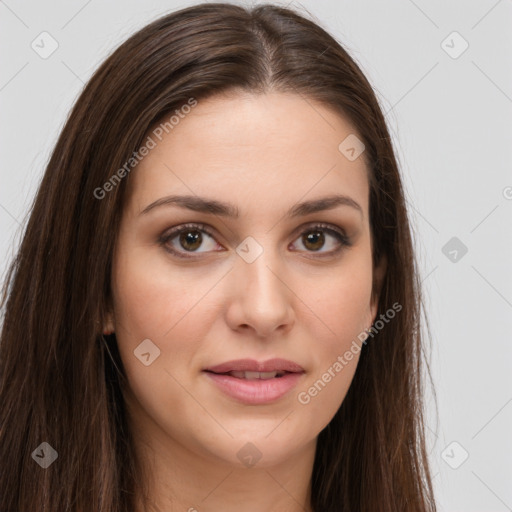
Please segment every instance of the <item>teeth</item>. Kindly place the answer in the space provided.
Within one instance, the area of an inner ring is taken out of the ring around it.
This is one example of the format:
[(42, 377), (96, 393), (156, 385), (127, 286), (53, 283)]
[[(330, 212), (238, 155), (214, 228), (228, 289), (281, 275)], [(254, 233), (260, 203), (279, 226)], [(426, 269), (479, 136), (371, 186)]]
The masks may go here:
[(262, 380), (274, 378), (279, 375), (280, 377), (285, 373), (281, 371), (264, 372), (242, 371), (232, 371), (227, 374), (237, 378), (252, 380), (257, 379), (262, 379)]

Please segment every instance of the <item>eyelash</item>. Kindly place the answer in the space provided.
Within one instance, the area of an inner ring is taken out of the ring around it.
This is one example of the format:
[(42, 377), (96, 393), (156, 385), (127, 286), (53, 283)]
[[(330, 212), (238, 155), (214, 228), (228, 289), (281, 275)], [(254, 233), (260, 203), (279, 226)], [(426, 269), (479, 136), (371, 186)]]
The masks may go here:
[[(174, 228), (160, 236), (158, 241), (160, 245), (164, 246), (165, 250), (178, 257), (184, 259), (196, 259), (196, 256), (186, 256), (181, 252), (169, 247), (168, 242), (180, 234), (190, 231), (197, 231), (204, 232), (215, 240), (215, 235), (207, 225), (200, 223), (188, 223)], [(321, 258), (335, 255), (345, 247), (350, 247), (352, 243), (349, 238), (340, 230), (330, 225), (322, 223), (318, 223), (309, 226), (298, 234), (298, 238), (304, 234), (316, 231), (321, 231), (329, 234), (335, 237), (339, 243), (340, 247), (327, 253), (319, 253), (317, 257)], [(190, 255), (195, 252), (189, 251)], [(314, 251), (305, 251), (307, 252), (314, 253)]]

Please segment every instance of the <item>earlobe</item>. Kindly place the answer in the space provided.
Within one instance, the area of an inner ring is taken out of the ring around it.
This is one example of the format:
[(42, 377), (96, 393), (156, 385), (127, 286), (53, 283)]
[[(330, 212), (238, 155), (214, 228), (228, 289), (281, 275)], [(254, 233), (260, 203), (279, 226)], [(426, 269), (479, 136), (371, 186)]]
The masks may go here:
[(387, 260), (386, 255), (382, 255), (378, 264), (374, 269), (373, 274), (373, 284), (371, 304), (371, 325), (375, 320), (377, 313), (379, 300), (381, 293), (384, 280), (386, 275), (387, 267)]
[(106, 335), (110, 335), (114, 333), (115, 331), (115, 323), (113, 318), (113, 314), (109, 312), (109, 313), (106, 314), (106, 318), (103, 325), (103, 334)]

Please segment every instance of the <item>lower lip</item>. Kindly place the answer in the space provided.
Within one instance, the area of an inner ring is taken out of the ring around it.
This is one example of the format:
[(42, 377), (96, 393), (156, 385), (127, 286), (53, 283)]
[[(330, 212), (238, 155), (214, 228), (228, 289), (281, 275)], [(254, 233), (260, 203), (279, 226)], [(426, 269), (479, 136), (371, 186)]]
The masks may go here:
[(296, 386), (303, 373), (287, 373), (281, 377), (268, 379), (256, 379), (252, 380), (236, 378), (225, 374), (217, 374), (210, 372), (205, 372), (210, 379), (227, 395), (239, 401), (250, 405), (267, 404), (278, 400)]

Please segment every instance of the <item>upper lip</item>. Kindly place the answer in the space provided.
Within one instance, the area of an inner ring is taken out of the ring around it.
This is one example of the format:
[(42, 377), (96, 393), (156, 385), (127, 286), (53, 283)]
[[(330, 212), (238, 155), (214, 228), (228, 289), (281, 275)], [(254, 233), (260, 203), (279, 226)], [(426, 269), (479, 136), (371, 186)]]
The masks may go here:
[(283, 371), (297, 373), (304, 372), (304, 369), (297, 363), (287, 360), (279, 358), (275, 358), (265, 361), (258, 361), (251, 359), (242, 359), (225, 362), (221, 364), (205, 368), (204, 371), (208, 371), (216, 373), (225, 373), (233, 371), (245, 371), (262, 372)]

